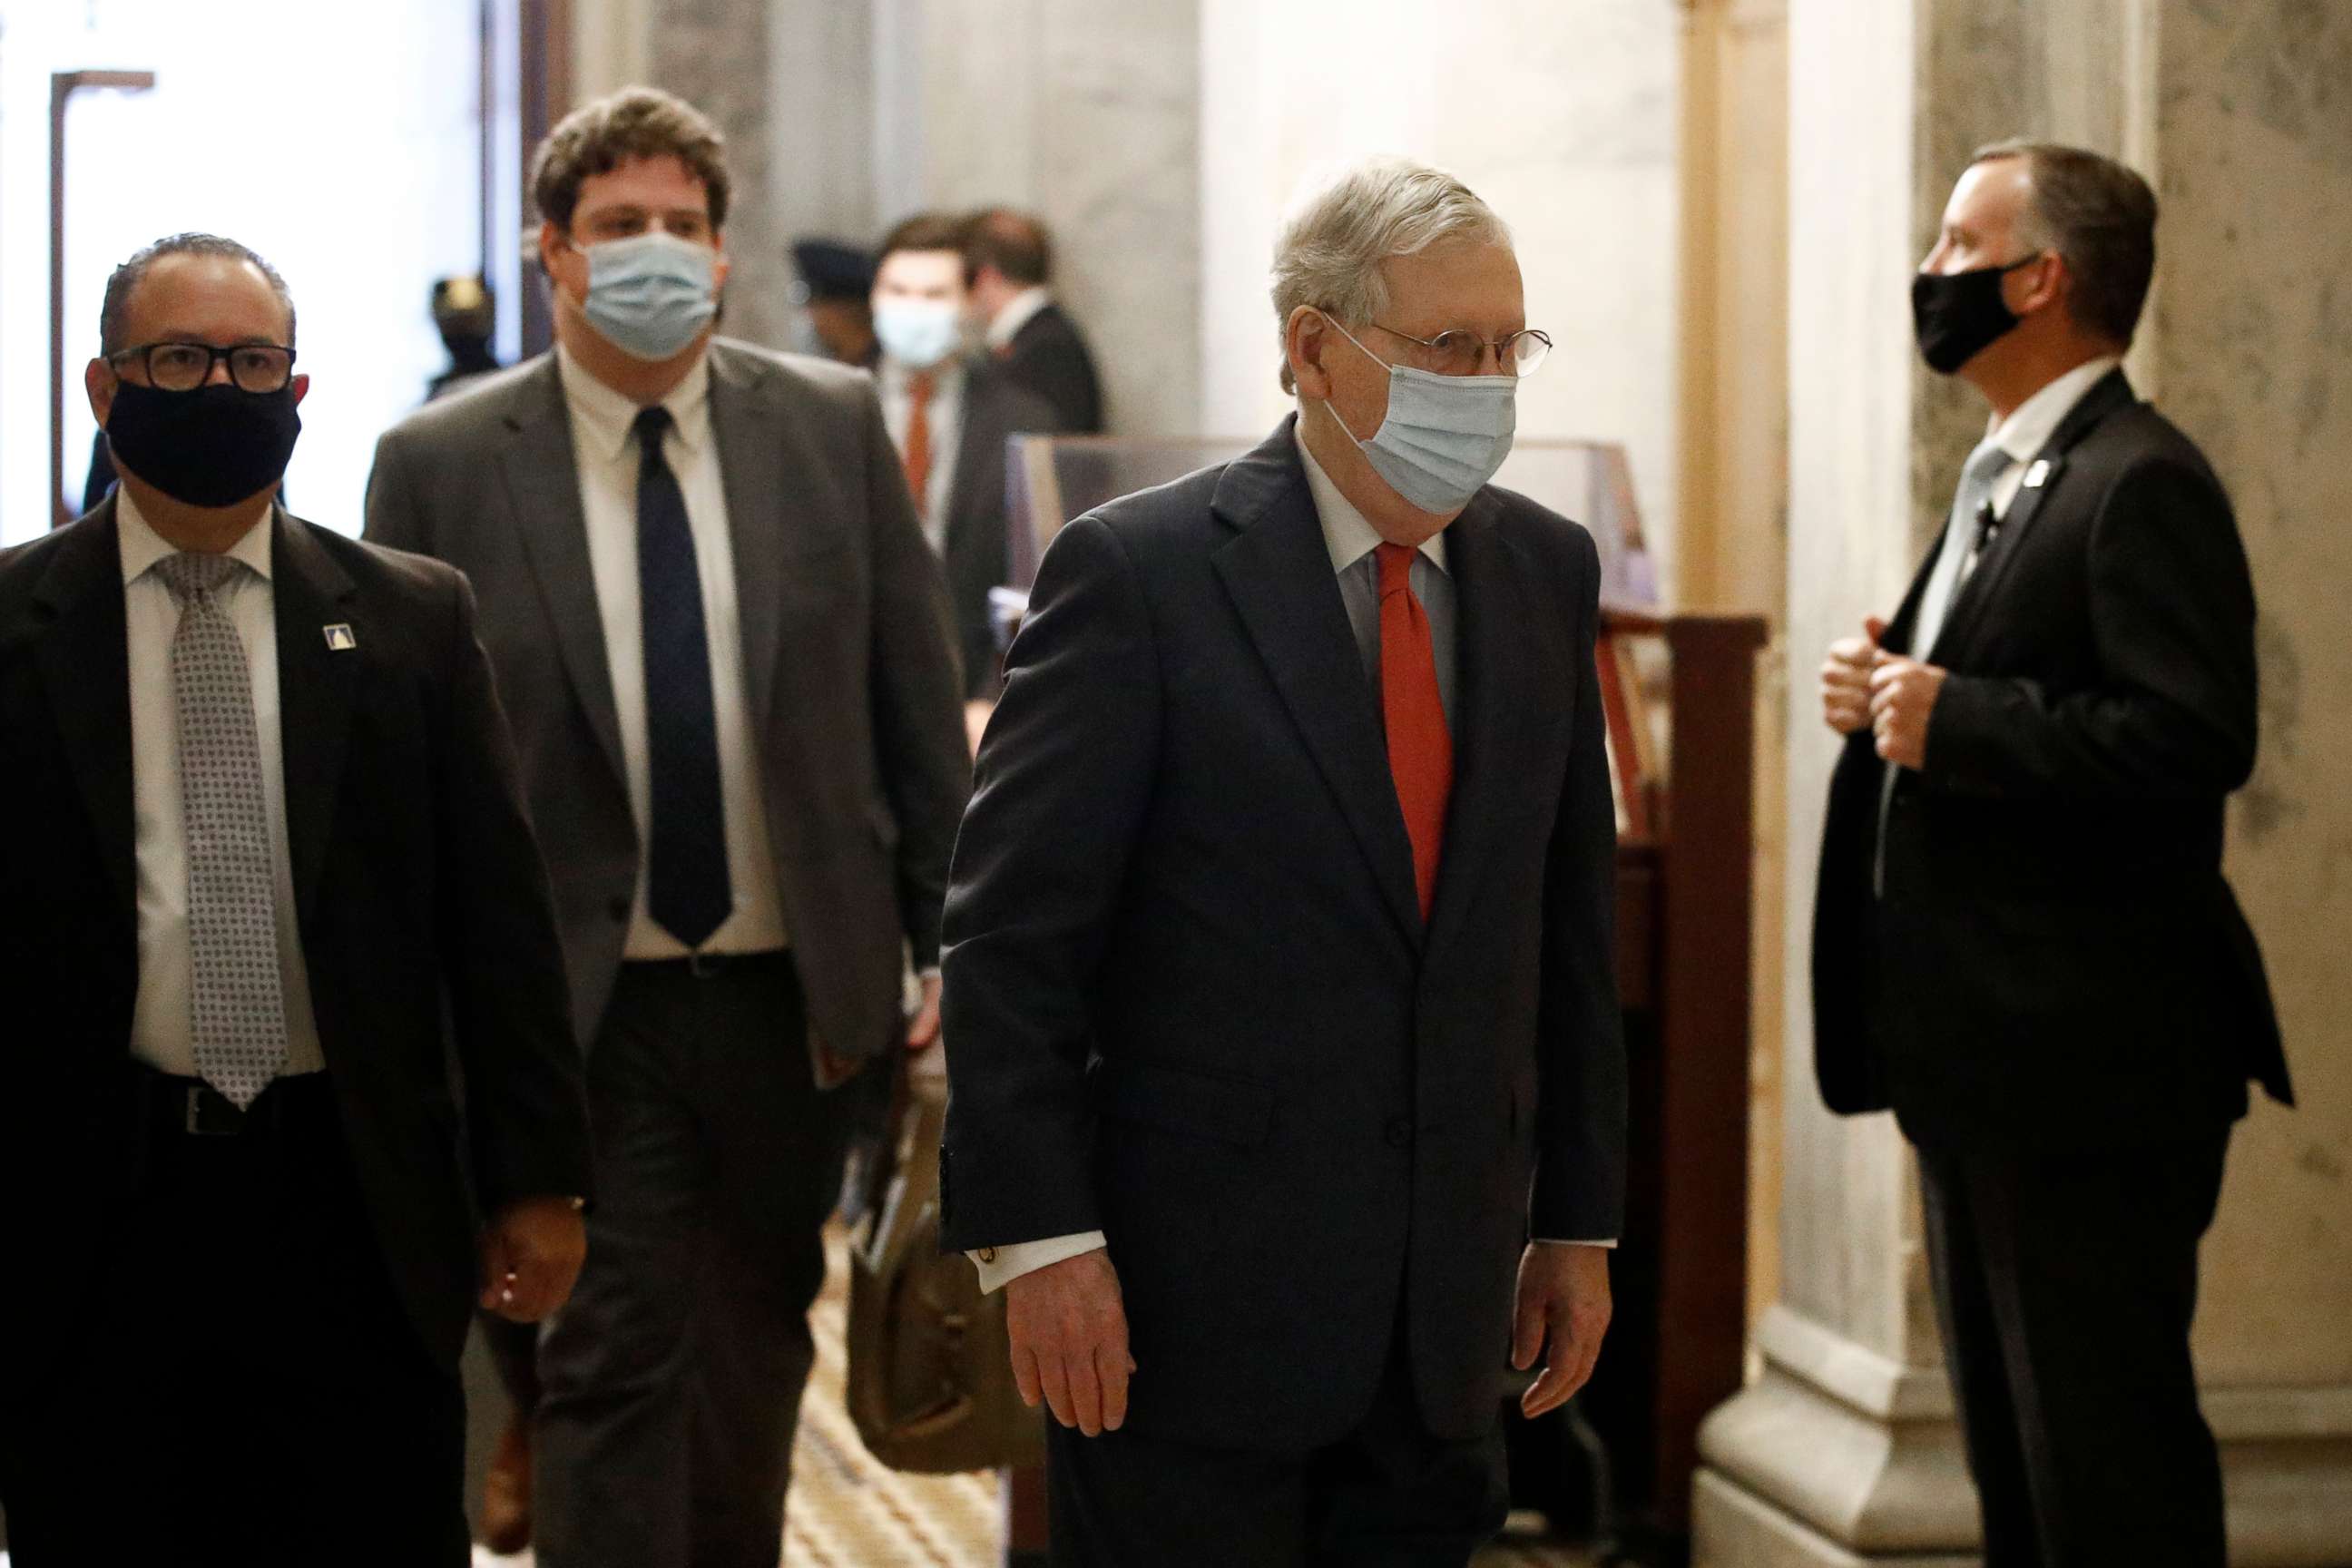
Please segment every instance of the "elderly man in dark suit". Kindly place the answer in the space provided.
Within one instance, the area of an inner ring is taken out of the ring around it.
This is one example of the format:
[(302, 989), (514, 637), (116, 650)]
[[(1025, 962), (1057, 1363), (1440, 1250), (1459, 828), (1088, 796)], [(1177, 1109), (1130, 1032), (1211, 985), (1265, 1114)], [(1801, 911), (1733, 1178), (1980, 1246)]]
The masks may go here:
[(1525, 1408), (1554, 1408), (1590, 1374), (1609, 1315), (1606, 1255), (1622, 1217), (1626, 1079), (1611, 959), (1614, 827), (1596, 684), (1597, 551), (1581, 528), (1487, 482), (1510, 446), (1517, 383), (1549, 345), (1526, 325), (1518, 268), (1500, 219), (1460, 183), (1418, 164), (1372, 163), (1309, 201), (1279, 242), (1274, 294), (1297, 413), (1249, 456), (1079, 518), (1050, 547), (986, 742), (948, 899), (947, 1005), (952, 1098), (942, 1168), (945, 1237), (1007, 1291), (1014, 1369), (1024, 1394), (1049, 1404), (1055, 1557), (1066, 1564), (1462, 1563), (1505, 1514), (1496, 1417), (1510, 1361), (1548, 1363)]
[(1989, 433), (1966, 462), (1944, 533), (1894, 616), (1833, 646), (1822, 672), (1825, 719), (1845, 742), (1831, 786), (1813, 935), (1816, 1063), (1826, 1102), (1841, 1113), (1892, 1109), (1918, 1152), (1936, 1301), (1981, 1508), (1988, 1568), (2119, 1563), (2219, 1568), (2225, 1559), (2221, 1479), (2189, 1352), (2200, 1237), (2214, 1215), (2231, 1124), (2247, 1110), (2249, 1078), (2284, 1103), (2292, 1095), (2259, 952), (2221, 872), (2224, 798), (2247, 780), (2256, 752), (2255, 600), (2227, 496), (2192, 441), (2135, 395), (2120, 367), (2153, 274), (2156, 198), (2137, 174), (2095, 153), (2043, 143), (1987, 148), (1960, 178), (1914, 288), (1918, 343), (1931, 368), (1963, 378), (1991, 405)]
[(121, 468), (121, 489), (78, 523), (0, 556), (0, 984), (10, 1000), (0, 1139), (0, 1490), (20, 1568), (150, 1562), (460, 1565), (468, 1559), (460, 1489), (465, 1425), (457, 1363), (471, 1300), (527, 1321), (558, 1306), (580, 1267), (590, 1149), (554, 914), (467, 583), (448, 567), (352, 542), (289, 516), (271, 502), (299, 429), (292, 300), (274, 269), (233, 240), (182, 234), (139, 252), (110, 279), (87, 392)]
[(419, 412), (382, 439), (369, 493), (368, 533), (463, 565), (486, 600), (491, 655), (520, 738), (528, 797), (550, 854), (596, 1128), (600, 1198), (579, 1293), (542, 1340), (535, 1462), (537, 1559), (547, 1567), (776, 1563), (796, 1406), (814, 1353), (805, 1315), (824, 1276), (819, 1226), (834, 1204), (855, 1106), (833, 1087), (936, 1031), (935, 979), (911, 1026), (902, 1015), (902, 973), (935, 963), (946, 864), (970, 770), (945, 595), (865, 373), (712, 339), (730, 188), (721, 144), (708, 119), (669, 95), (638, 88), (583, 107), (552, 131), (534, 167), (543, 264), (554, 285), (557, 351)]

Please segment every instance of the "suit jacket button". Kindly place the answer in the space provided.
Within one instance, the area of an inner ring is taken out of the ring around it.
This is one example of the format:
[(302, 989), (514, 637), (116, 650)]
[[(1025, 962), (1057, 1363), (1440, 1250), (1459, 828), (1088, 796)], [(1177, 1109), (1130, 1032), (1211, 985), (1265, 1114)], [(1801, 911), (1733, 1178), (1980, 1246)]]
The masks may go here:
[(1390, 1147), (1402, 1148), (1411, 1142), (1412, 1135), (1412, 1124), (1408, 1119), (1402, 1117), (1390, 1119), (1384, 1129), (1384, 1140)]
[(977, 1256), (981, 1263), (992, 1265), (997, 1259), (997, 1250), (993, 1246), (978, 1249)]
[(608, 910), (610, 917), (616, 921), (626, 921), (630, 917), (632, 907), (632, 900), (625, 897), (617, 897), (609, 901)]

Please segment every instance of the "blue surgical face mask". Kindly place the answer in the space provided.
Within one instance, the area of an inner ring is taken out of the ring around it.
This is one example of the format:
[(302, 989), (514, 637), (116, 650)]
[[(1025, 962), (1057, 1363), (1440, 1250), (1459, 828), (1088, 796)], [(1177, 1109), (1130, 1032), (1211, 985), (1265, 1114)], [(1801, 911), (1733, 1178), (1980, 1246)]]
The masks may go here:
[(912, 370), (932, 368), (958, 350), (961, 341), (961, 325), (957, 307), (951, 301), (886, 296), (875, 303), (874, 326), (877, 339), (892, 360)]
[(599, 333), (625, 353), (643, 361), (663, 361), (673, 357), (690, 346), (716, 315), (715, 281), (716, 252), (711, 248), (655, 229), (640, 235), (593, 244), (583, 248), (591, 272), (583, 312)]
[(1424, 511), (1445, 516), (1459, 512), (1500, 468), (1510, 451), (1516, 428), (1516, 375), (1452, 376), (1381, 362), (1335, 320), (1331, 324), (1353, 345), (1389, 370), (1389, 402), (1383, 423), (1369, 441), (1358, 440), (1326, 399), (1326, 410), (1376, 471), (1405, 501)]

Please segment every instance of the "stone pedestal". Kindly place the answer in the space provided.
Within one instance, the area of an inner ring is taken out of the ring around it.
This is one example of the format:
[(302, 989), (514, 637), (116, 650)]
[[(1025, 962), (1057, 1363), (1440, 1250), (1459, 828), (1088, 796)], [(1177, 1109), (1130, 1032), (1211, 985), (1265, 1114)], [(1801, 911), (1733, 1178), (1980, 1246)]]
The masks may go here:
[[(2019, 133), (2096, 145), (2149, 172), (2162, 197), (2158, 302), (2129, 364), (2139, 385), (2204, 446), (2236, 500), (2263, 612), (2264, 747), (2256, 779), (2233, 809), (2230, 872), (2268, 953), (2303, 1109), (2258, 1108), (2238, 1132), (2220, 1219), (2207, 1243), (2197, 1350), (2207, 1414), (2223, 1450), (2232, 1562), (2243, 1568), (2352, 1565), (2352, 1083), (2340, 940), (2352, 917), (2352, 805), (2337, 786), (2352, 742), (2344, 702), (2352, 664), (2337, 606), (2352, 569), (2352, 541), (2332, 524), (2352, 500), (2352, 16), (2337, 7), (2139, 0), (2021, 7), (2002, 0), (1793, 0), (1790, 21), (1790, 667), (1893, 604), (1925, 548), (1982, 412), (1961, 388), (1929, 380), (1910, 353), (1906, 288), (1951, 184), (1973, 146)], [(1889, 1119), (1833, 1120), (1812, 1092), (1807, 971), (1812, 866), (1833, 743), (1793, 699), (1788, 767), (1787, 1068), (1780, 1295), (1760, 1326), (1757, 1381), (1709, 1419), (1695, 1510), (1696, 1562), (1706, 1568), (1885, 1563), (1948, 1568), (1977, 1561), (1977, 1520), (1930, 1310), (1912, 1160)]]

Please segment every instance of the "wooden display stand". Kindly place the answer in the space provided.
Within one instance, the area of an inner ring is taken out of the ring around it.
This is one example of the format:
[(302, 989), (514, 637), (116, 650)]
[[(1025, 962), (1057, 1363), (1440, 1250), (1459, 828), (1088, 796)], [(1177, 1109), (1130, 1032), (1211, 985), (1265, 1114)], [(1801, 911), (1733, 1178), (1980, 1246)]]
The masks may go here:
[[(1601, 1550), (1643, 1562), (1676, 1562), (1685, 1554), (1699, 1423), (1742, 1385), (1746, 1330), (1756, 656), (1767, 639), (1762, 616), (1611, 608), (1600, 659), (1622, 818), (1618, 859), (1617, 964), (1630, 1060), (1631, 1128), (1627, 1226), (1612, 1269), (1617, 1314), (1593, 1382), (1577, 1403), (1609, 1457)], [(1662, 645), (1666, 667), (1662, 713), (1642, 691), (1634, 650)]]

